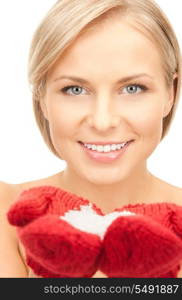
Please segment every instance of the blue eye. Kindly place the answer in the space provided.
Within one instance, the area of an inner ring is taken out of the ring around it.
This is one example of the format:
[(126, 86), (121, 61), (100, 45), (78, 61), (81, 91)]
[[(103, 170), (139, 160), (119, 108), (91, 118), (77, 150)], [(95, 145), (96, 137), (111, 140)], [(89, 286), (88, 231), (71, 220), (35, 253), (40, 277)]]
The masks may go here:
[(137, 94), (141, 92), (142, 91), (148, 90), (147, 89), (145, 86), (136, 84), (130, 84), (132, 85), (128, 85), (128, 86), (124, 88), (128, 91), (125, 93), (132, 94)]
[[(61, 90), (62, 92), (66, 94), (73, 95), (80, 95), (80, 94), (83, 89), (82, 87), (78, 86), (67, 86), (62, 89)], [(71, 92), (67, 93), (69, 91), (68, 90), (73, 91), (70, 93)]]
[[(149, 89), (146, 86), (138, 84), (131, 84), (125, 87), (123, 89), (127, 91), (123, 93), (125, 94), (137, 94), (145, 91)], [(69, 85), (71, 86), (67, 86), (61, 89), (61, 91), (63, 94), (77, 96), (81, 95), (81, 92), (85, 89), (81, 88), (83, 87), (77, 86)]]

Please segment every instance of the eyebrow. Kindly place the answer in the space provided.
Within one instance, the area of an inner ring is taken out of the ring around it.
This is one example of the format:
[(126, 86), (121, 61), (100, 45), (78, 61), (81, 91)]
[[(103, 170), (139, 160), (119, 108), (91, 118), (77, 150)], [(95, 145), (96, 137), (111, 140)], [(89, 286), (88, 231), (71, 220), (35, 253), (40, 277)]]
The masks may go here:
[[(139, 78), (143, 77), (147, 77), (153, 80), (154, 78), (154, 77), (150, 75), (145, 73), (140, 73), (142, 74), (135, 74), (130, 76), (124, 77), (118, 80), (117, 83), (117, 84), (122, 83), (128, 82), (128, 81)], [(89, 81), (88, 80), (75, 76), (63, 75), (53, 80), (54, 82), (60, 80), (64, 79), (68, 79), (74, 81), (75, 81), (82, 84), (89, 84)]]

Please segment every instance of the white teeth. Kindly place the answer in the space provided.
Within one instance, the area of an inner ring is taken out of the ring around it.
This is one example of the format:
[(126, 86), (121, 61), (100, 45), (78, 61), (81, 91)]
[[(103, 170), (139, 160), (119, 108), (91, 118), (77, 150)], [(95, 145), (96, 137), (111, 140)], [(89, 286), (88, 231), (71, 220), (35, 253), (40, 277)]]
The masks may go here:
[(97, 146), (96, 149), (98, 152), (103, 152), (104, 148), (104, 146), (100, 145), (102, 146)]
[(118, 145), (114, 144), (113, 143), (110, 147), (111, 150), (115, 151), (116, 150)]
[(85, 147), (89, 149), (91, 149), (95, 151), (102, 152), (109, 152), (117, 150), (119, 150), (125, 146), (127, 142), (119, 144), (105, 145), (98, 145), (84, 144)]
[(104, 148), (104, 152), (110, 152), (111, 151), (111, 147), (109, 145), (105, 145)]

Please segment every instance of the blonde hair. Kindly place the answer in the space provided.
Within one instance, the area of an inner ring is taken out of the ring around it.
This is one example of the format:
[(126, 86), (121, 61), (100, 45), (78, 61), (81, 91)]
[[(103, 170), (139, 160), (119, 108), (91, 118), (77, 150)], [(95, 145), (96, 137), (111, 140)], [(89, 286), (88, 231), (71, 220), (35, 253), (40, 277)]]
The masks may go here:
[(168, 87), (173, 83), (173, 75), (178, 74), (175, 83), (175, 99), (174, 104), (169, 114), (163, 120), (163, 131), (161, 141), (168, 131), (176, 110), (177, 104), (180, 96), (181, 80), (181, 55), (179, 45), (175, 34), (166, 16), (161, 10), (159, 6), (152, 0), (58, 0), (46, 15), (35, 32), (31, 44), (29, 56), (28, 73), (29, 82), (32, 87), (33, 107), (37, 124), (46, 143), (52, 152), (59, 157), (52, 143), (50, 134), (48, 121), (44, 117), (40, 104), (40, 99), (44, 97), (46, 89), (46, 77), (48, 73), (63, 53), (74, 41), (82, 33), (90, 28), (94, 28), (99, 23), (112, 17), (124, 15), (131, 17), (135, 20), (135, 24), (140, 26), (138, 29), (143, 30), (155, 41), (162, 55), (162, 60), (166, 82)]

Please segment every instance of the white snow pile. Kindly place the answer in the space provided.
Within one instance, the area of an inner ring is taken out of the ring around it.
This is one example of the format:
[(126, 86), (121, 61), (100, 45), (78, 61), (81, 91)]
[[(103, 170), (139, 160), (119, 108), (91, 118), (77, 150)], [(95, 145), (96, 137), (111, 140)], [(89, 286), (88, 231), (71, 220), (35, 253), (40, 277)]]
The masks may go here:
[(119, 212), (117, 211), (107, 214), (103, 216), (97, 214), (96, 212), (92, 207), (92, 205), (82, 205), (81, 207), (80, 205), (80, 210), (71, 210), (67, 212), (66, 212), (64, 216), (60, 216), (60, 219), (67, 221), (69, 224), (82, 231), (90, 233), (99, 235), (101, 239), (103, 238), (106, 231), (109, 226), (114, 220), (120, 216), (129, 216), (134, 215), (136, 214), (129, 211), (123, 211)]

